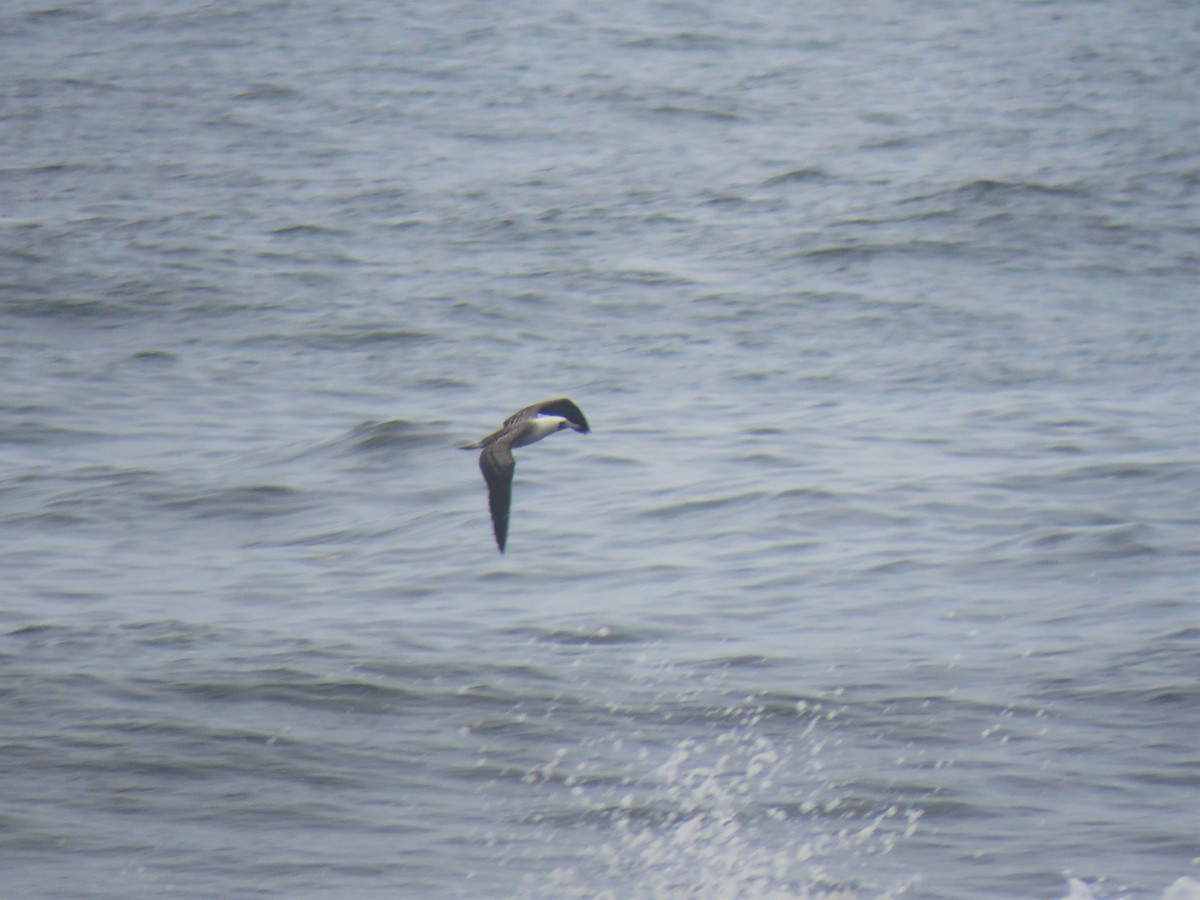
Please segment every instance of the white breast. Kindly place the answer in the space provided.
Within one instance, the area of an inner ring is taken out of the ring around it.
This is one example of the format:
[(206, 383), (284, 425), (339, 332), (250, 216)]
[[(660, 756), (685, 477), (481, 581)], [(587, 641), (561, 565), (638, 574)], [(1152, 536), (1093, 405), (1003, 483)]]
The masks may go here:
[(540, 440), (559, 429), (566, 419), (559, 416), (538, 415), (527, 420), (521, 436), (512, 443), (514, 447), (525, 446)]

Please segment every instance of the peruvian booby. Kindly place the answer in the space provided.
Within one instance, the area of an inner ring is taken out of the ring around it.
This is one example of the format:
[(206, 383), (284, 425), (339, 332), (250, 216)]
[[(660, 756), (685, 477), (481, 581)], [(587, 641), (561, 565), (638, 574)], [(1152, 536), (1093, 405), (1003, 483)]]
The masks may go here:
[(505, 551), (511, 501), (511, 490), (515, 464), (512, 450), (538, 441), (557, 431), (570, 429), (586, 434), (590, 430), (583, 413), (575, 403), (565, 397), (527, 406), (508, 417), (500, 429), (476, 442), (460, 447), (465, 450), (480, 449), (479, 465), (488, 486), (489, 504), (495, 537), (500, 553)]

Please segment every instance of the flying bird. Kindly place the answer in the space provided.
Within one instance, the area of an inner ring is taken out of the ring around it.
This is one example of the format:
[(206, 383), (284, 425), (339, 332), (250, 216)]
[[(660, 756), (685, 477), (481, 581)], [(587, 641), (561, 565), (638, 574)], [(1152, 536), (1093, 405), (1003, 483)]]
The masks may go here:
[(511, 490), (515, 464), (512, 449), (534, 443), (557, 431), (570, 429), (586, 434), (590, 430), (583, 413), (575, 403), (565, 397), (527, 406), (508, 417), (500, 429), (476, 442), (460, 447), (465, 450), (480, 449), (479, 465), (488, 486), (489, 504), (495, 537), (500, 553), (505, 551), (511, 502)]

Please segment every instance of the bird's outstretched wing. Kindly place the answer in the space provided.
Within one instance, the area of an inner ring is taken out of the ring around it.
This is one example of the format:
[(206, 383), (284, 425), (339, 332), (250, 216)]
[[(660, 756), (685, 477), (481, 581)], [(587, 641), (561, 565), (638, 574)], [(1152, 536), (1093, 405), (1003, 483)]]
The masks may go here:
[(489, 490), (489, 504), (495, 537), (501, 554), (505, 549), (511, 503), (512, 485), (515, 463), (511, 447), (513, 438), (509, 437), (494, 442), (483, 449), (480, 455), (479, 464)]
[(560, 416), (573, 423), (583, 433), (589, 433), (589, 427), (585, 416), (576, 404), (568, 398), (559, 398), (531, 405), (518, 411), (505, 420), (503, 428), (508, 429), (513, 424), (540, 414)]

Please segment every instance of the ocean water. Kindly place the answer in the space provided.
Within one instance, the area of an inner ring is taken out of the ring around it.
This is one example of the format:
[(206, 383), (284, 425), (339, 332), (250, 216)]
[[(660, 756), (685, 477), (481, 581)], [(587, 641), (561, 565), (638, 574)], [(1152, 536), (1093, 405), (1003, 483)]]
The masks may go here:
[[(0, 14), (0, 865), (10, 897), (1030, 898), (1195, 900), (1200, 894), (1200, 156), (1200, 8), (1184, 2), (690, 3), (124, 2), (8, 0)], [(457, 451), (526, 403), (570, 395), (594, 427), (519, 450), (508, 554), (496, 553), (475, 455)]]

